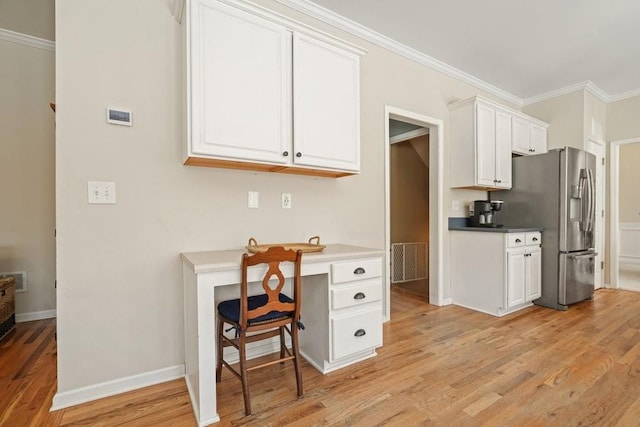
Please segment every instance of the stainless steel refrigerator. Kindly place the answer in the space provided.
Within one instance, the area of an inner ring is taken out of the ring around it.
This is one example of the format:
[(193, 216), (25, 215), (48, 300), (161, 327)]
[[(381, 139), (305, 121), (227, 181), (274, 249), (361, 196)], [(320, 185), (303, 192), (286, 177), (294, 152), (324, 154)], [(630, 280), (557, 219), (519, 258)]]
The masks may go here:
[(594, 155), (571, 147), (565, 147), (537, 155), (512, 158), (512, 189), (492, 193), (492, 199), (502, 199), (504, 203), (500, 215), (500, 222), (510, 226), (543, 227), (542, 238), (542, 296), (533, 303), (565, 311), (569, 305), (592, 297), (594, 289), (594, 265), (596, 253), (594, 249), (595, 189), (595, 175), (596, 159)]

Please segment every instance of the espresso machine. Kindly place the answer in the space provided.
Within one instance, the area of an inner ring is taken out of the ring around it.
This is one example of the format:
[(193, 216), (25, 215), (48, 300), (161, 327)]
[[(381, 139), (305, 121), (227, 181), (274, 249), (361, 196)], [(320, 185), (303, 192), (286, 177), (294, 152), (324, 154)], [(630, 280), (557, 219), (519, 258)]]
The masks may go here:
[(476, 200), (474, 203), (474, 212), (470, 219), (471, 219), (471, 225), (475, 227), (479, 227), (498, 228), (503, 226), (497, 223), (496, 216), (496, 212), (501, 210), (503, 201), (497, 200)]

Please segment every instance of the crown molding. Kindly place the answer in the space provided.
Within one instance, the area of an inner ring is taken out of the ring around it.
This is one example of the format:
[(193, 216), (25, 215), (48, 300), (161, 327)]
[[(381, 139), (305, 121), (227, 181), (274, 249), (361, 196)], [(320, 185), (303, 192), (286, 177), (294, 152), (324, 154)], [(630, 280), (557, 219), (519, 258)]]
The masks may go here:
[[(579, 91), (589, 90), (590, 86), (592, 89), (593, 87), (597, 88), (597, 86), (589, 81), (583, 82), (561, 88), (551, 91), (532, 97), (524, 99), (523, 105), (528, 105), (537, 103), (545, 101), (561, 96)], [(590, 92), (598, 97), (594, 91)], [(605, 102), (607, 100), (601, 99)], [(599, 92), (605, 93), (600, 90)]]
[(614, 102), (621, 101), (626, 99), (635, 97), (640, 96), (640, 88), (638, 89), (637, 89), (621, 93), (614, 95), (609, 96), (609, 101), (607, 102)]
[(2, 40), (19, 44), (49, 51), (55, 51), (55, 42), (21, 33), (16, 32), (6, 29), (0, 28), (0, 40)]
[(275, 0), (275, 1), (361, 38), (442, 73), (448, 76), (466, 83), (519, 106), (523, 105), (523, 99), (496, 87), (467, 73), (423, 53), (411, 48), (377, 32), (307, 0)]
[(604, 103), (615, 102), (640, 95), (640, 88), (611, 96), (591, 81), (586, 81), (528, 98), (524, 99), (512, 94), (434, 58), (400, 43), (373, 30), (314, 3), (308, 0), (275, 0), (275, 1), (354, 35), (442, 73), (448, 76), (466, 83), (512, 103), (520, 107), (540, 102), (581, 90), (589, 92)]
[(556, 97), (579, 91), (585, 91), (590, 93), (604, 103), (611, 103), (638, 96), (640, 96), (640, 89), (625, 92), (615, 95), (610, 95), (608, 94), (594, 83), (590, 81), (585, 81), (576, 84), (538, 95), (524, 100), (523, 105), (528, 105), (552, 99)]

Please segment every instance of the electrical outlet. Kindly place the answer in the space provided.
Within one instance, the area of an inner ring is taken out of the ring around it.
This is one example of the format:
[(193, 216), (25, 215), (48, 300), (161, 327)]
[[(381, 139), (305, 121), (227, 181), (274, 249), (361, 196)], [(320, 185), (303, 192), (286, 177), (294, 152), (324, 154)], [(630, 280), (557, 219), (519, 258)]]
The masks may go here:
[(281, 207), (284, 209), (289, 209), (293, 206), (292, 205), (291, 193), (281, 193)]
[(256, 209), (259, 208), (259, 192), (253, 191), (248, 191), (248, 208)]
[(460, 202), (457, 200), (453, 200), (452, 203), (452, 210), (455, 211), (459, 211), (460, 209)]

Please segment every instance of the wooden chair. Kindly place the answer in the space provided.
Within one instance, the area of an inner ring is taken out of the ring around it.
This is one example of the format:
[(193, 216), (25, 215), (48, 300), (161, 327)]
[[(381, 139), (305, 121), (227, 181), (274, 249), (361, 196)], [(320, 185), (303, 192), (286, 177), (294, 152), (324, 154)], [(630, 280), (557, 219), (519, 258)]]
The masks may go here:
[[(220, 383), (223, 365), (241, 379), (245, 405), (245, 415), (251, 415), (251, 409), (248, 382), (248, 372), (260, 368), (290, 360), (294, 362), (298, 397), (303, 396), (303, 390), (298, 343), (298, 329), (303, 327), (300, 321), (300, 272), (302, 251), (285, 250), (282, 246), (268, 248), (266, 252), (251, 255), (243, 254), (242, 259), (241, 298), (220, 302), (217, 307), (218, 316), (217, 339), (217, 358), (216, 381)], [(246, 357), (246, 344), (280, 335), (280, 355), (279, 359), (248, 367)], [(263, 294), (248, 297), (247, 282), (247, 268), (259, 264), (268, 264), (268, 270), (262, 281)], [(285, 280), (280, 268), (281, 262), (292, 262), (294, 267), (293, 288), (293, 299), (281, 293)], [(223, 347), (234, 346), (239, 352), (240, 372), (233, 368), (223, 359)], [(235, 329), (235, 339), (224, 336), (225, 324), (231, 325), (231, 329)], [(290, 335), (292, 343), (291, 351), (285, 345), (285, 331)], [(275, 276), (277, 280), (276, 286), (272, 288), (268, 282)]]

